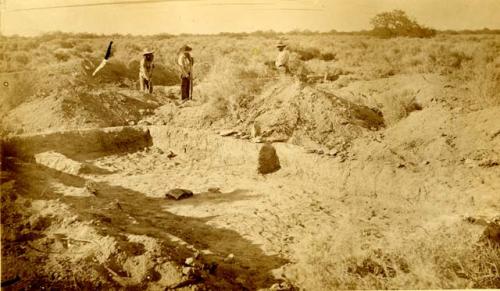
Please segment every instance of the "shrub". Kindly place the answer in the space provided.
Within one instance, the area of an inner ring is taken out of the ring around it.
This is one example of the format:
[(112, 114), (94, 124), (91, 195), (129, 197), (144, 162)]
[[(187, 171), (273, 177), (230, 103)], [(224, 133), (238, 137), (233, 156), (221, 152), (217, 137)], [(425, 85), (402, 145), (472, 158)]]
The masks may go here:
[(437, 50), (431, 51), (428, 55), (429, 59), (433, 65), (438, 65), (444, 70), (441, 72), (449, 73), (453, 70), (460, 69), (464, 63), (464, 62), (472, 60), (471, 56), (462, 51), (455, 50), (448, 47), (442, 46), (438, 46)]
[(388, 38), (402, 36), (411, 37), (428, 38), (436, 35), (436, 30), (428, 28), (422, 26), (415, 21), (409, 18), (403, 10), (393, 10), (393, 11), (380, 13), (371, 19), (371, 23), (373, 27), (372, 31), (372, 35), (384, 38)]
[(320, 59), (325, 61), (329, 61), (337, 59), (336, 58), (336, 54), (334, 53), (323, 53), (325, 54), (321, 54)]
[(226, 115), (230, 113), (229, 117), (239, 119), (240, 109), (245, 109), (254, 97), (259, 94), (262, 87), (266, 80), (262, 78), (266, 71), (265, 66), (259, 66), (255, 64), (247, 64), (233, 60), (227, 57), (220, 57), (215, 62), (200, 87), (203, 87), (202, 94), (207, 104), (215, 111), (209, 114), (215, 118)]
[(61, 48), (70, 49), (74, 47), (75, 46), (75, 42), (72, 40), (61, 40), (59, 43), (59, 44)]
[(316, 48), (312, 47), (308, 48), (290, 48), (290, 51), (297, 53), (299, 55), (299, 59), (303, 61), (307, 61), (316, 58), (320, 58), (321, 54), (320, 50)]
[(76, 50), (81, 53), (81, 52), (85, 52), (89, 53), (93, 52), (92, 46), (87, 43), (80, 43), (76, 46)]
[(36, 85), (36, 78), (32, 76), (27, 74), (22, 75), (15, 75), (11, 77), (4, 83), (9, 85), (7, 86), (3, 86), (1, 90), (0, 89), (2, 104), (2, 108), (5, 110), (9, 110), (14, 108), (26, 101), (32, 96), (36, 93), (37, 86)]
[(17, 52), (14, 56), (14, 60), (18, 63), (24, 66), (25, 65), (26, 65), (30, 62), (30, 58), (27, 53), (23, 52)]
[(61, 62), (65, 62), (69, 60), (71, 56), (70, 56), (69, 52), (68, 54), (65, 50), (56, 50), (53, 54), (56, 59)]
[(385, 93), (380, 96), (380, 100), (377, 101), (381, 103), (381, 110), (383, 115), (385, 124), (389, 126), (395, 124), (402, 119), (408, 116), (412, 112), (416, 110), (420, 110), (421, 106), (416, 102), (415, 97), (416, 97), (415, 93), (411, 90), (406, 89), (401, 91), (389, 91)]
[(481, 108), (500, 105), (500, 65), (498, 68), (495, 62), (487, 63), (480, 65), (476, 65), (474, 69), (472, 74), (471, 87), (471, 97), (477, 102), (481, 104)]

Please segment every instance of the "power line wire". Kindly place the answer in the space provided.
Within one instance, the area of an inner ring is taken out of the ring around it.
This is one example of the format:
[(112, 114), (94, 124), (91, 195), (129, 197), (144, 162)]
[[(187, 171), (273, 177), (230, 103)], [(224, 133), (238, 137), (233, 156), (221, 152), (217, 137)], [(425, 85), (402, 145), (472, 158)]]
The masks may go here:
[(45, 10), (52, 9), (69, 8), (90, 7), (101, 6), (124, 5), (132, 5), (141, 4), (154, 3), (177, 2), (200, 2), (206, 0), (139, 0), (135, 1), (117, 1), (99, 2), (87, 3), (67, 5), (63, 5), (43, 6), (38, 7), (22, 8), (6, 10), (4, 11), (11, 12), (27, 11), (36, 10)]

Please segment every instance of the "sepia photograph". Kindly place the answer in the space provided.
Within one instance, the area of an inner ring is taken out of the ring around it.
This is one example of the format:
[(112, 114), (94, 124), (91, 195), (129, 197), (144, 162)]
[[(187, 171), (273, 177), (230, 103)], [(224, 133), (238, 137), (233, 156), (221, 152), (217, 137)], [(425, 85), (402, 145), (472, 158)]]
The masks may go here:
[(500, 289), (500, 0), (12, 0), (0, 0), (0, 120), (1, 290), (250, 290), (271, 291)]

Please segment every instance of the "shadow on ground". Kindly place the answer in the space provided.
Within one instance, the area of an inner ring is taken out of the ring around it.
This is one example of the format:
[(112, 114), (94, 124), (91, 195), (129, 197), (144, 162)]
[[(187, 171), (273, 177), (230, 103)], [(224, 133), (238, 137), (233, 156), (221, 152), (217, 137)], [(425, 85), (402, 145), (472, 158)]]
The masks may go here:
[[(50, 189), (51, 182), (56, 182), (73, 187), (84, 187), (86, 182), (84, 178), (63, 173), (43, 166), (29, 164), (24, 166), (18, 179), (25, 189), (49, 189), (45, 191), (26, 191), (32, 195), (37, 195), (32, 199), (51, 199), (58, 198), (63, 202), (69, 205), (74, 212), (78, 214), (80, 220), (94, 221), (97, 229), (104, 235), (109, 235), (115, 237), (122, 237), (127, 234), (146, 235), (158, 239), (172, 250), (168, 255), (180, 264), (193, 253), (184, 246), (172, 241), (171, 235), (175, 236), (199, 250), (209, 249), (213, 254), (202, 256), (204, 261), (217, 263), (216, 280), (223, 280), (240, 289), (247, 289), (251, 290), (268, 287), (277, 281), (270, 272), (288, 262), (277, 256), (265, 255), (259, 246), (244, 238), (238, 233), (230, 229), (216, 228), (206, 223), (214, 217), (196, 218), (176, 215), (164, 210), (169, 204), (176, 203), (162, 198), (151, 198), (142, 193), (118, 186), (113, 186), (106, 183), (95, 183), (98, 195), (91, 197), (82, 197), (62, 196), (54, 193)], [(191, 200), (182, 201), (181, 203), (218, 203), (239, 199), (250, 199), (245, 190), (237, 190), (232, 193), (199, 195)], [(234, 262), (223, 261), (229, 254), (235, 254)]]

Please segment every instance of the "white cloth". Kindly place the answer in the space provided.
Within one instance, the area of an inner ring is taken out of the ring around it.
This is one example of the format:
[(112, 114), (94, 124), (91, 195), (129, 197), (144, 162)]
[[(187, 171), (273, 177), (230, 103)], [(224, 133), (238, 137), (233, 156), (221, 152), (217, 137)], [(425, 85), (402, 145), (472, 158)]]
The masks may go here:
[(192, 70), (193, 62), (191, 57), (189, 54), (181, 53), (178, 58), (177, 62), (180, 68), (181, 72), (182, 75), (186, 77), (190, 74)]
[(285, 48), (282, 52), (281, 50), (277, 56), (275, 63), (276, 67), (278, 68), (283, 66), (286, 67), (288, 66), (289, 57), (289, 53)]
[(140, 63), (140, 69), (139, 76), (143, 78), (149, 80), (151, 79), (154, 66), (153, 61), (147, 61), (143, 58)]

